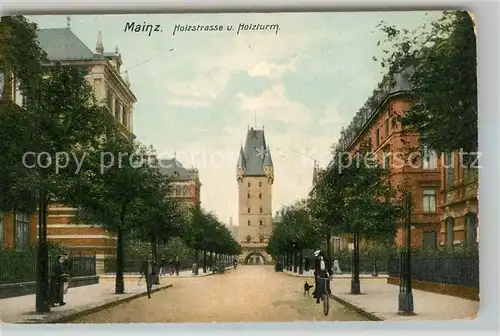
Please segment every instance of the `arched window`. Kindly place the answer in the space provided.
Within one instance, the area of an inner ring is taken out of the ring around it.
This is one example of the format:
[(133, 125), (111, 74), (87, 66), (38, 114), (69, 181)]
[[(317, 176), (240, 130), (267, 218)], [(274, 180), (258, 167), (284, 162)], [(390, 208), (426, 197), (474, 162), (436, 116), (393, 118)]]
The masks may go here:
[(251, 241), (251, 237), (249, 234), (246, 239), (247, 243), (250, 243)]
[(264, 236), (261, 235), (259, 239), (260, 244), (261, 243), (264, 243), (265, 239)]
[(446, 245), (451, 248), (452, 247), (454, 246), (454, 227), (455, 221), (453, 217), (448, 217), (446, 220)]
[(263, 226), (263, 220), (260, 220), (259, 223), (260, 226)]
[(249, 188), (251, 185), (251, 183), (249, 181), (247, 185), (248, 185)]

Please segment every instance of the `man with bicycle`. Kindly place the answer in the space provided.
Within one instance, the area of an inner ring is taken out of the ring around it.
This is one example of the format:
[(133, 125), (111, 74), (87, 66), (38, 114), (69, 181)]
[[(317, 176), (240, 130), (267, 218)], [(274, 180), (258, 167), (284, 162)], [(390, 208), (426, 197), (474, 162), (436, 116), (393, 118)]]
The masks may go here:
[[(319, 304), (324, 291), (325, 285), (323, 281), (327, 281), (326, 287), (328, 292), (328, 296), (332, 297), (330, 283), (330, 278), (333, 274), (333, 272), (327, 260), (325, 260), (323, 253), (320, 249), (314, 252), (315, 260), (315, 269), (314, 273), (315, 279), (315, 288), (313, 296), (316, 299), (316, 303)], [(328, 280), (322, 280), (326, 278)]]

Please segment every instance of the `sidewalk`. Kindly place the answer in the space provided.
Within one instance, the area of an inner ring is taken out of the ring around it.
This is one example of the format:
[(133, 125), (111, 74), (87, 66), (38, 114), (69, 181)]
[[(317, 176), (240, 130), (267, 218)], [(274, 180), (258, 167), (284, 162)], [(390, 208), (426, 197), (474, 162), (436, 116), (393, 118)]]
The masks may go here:
[[(73, 288), (70, 288), (64, 299), (67, 304), (61, 307), (53, 307), (49, 313), (39, 314), (35, 312), (35, 295), (28, 295), (4, 299), (0, 300), (0, 321), (4, 323), (61, 323), (79, 316), (85, 315), (141, 297), (146, 295), (146, 290), (144, 280), (139, 286), (137, 281), (125, 281), (125, 294), (118, 295), (114, 293), (114, 282), (107, 281), (103, 283), (92, 285)], [(172, 286), (166, 283), (164, 279), (159, 286), (153, 286), (153, 292), (163, 290)]]
[[(285, 270), (282, 272), (284, 273), (291, 276), (298, 277), (309, 278), (313, 279), (314, 277), (314, 271), (312, 270), (305, 272), (304, 270), (303, 274), (296, 273)], [(388, 277), (387, 274), (380, 273), (378, 276), (373, 276), (370, 274), (360, 274), (360, 278), (363, 279), (385, 279)], [(338, 275), (338, 274), (333, 276), (334, 279), (351, 279), (351, 273), (345, 273)]]
[(398, 302), (399, 286), (388, 284), (386, 278), (361, 278), (361, 295), (350, 295), (350, 279), (338, 279), (334, 277), (331, 286), (333, 295), (336, 300), (372, 320), (379, 321), (421, 321), (438, 320), (471, 319), (477, 315), (479, 308), (479, 302), (470, 300), (413, 289), (414, 307), (415, 316), (400, 316), (398, 313)]

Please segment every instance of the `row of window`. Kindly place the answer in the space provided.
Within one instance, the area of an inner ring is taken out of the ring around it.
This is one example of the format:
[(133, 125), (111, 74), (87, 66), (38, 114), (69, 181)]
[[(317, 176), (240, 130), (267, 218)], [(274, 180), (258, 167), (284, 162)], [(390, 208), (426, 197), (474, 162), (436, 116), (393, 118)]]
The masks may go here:
[[(386, 118), (384, 125), (385, 134), (385, 138), (388, 138), (390, 134), (390, 129), (392, 125), (392, 119), (390, 118)], [(377, 128), (375, 132), (375, 148), (377, 148), (380, 144), (380, 128)]]
[[(247, 210), (247, 213), (250, 214), (251, 213), (251, 209), (250, 206)], [(259, 209), (259, 213), (263, 213), (263, 209), (261, 206)]]
[(188, 186), (175, 186), (171, 192), (171, 195), (175, 197), (182, 196), (184, 196), (185, 197), (189, 195)]
[(106, 92), (106, 105), (115, 117), (128, 129), (130, 128), (130, 113), (128, 109), (113, 95), (112, 91), (108, 88)]
[[(477, 241), (477, 219), (476, 214), (472, 213), (465, 214), (465, 245), (468, 247), (472, 247), (476, 245)], [(455, 219), (452, 217), (448, 217), (446, 220), (446, 227), (445, 231), (446, 233), (446, 245), (453, 248), (455, 240), (455, 234), (454, 230), (455, 226)]]
[[(29, 215), (25, 213), (16, 213), (15, 220), (15, 231), (14, 229), (15, 235), (14, 240), (15, 248), (22, 249), (29, 247)], [(5, 227), (4, 218), (4, 214), (0, 212), (0, 248), (4, 243), (4, 225)]]
[[(247, 199), (250, 199), (251, 198), (251, 194), (249, 193), (247, 193)], [(258, 196), (259, 199), (262, 199), (262, 193), (259, 193)]]
[[(262, 226), (264, 225), (263, 220), (259, 220), (259, 226), (263, 227)], [(247, 222), (248, 226), (251, 226), (251, 220), (248, 220)]]
[[(437, 169), (437, 163), (438, 157), (435, 151), (427, 151), (427, 152), (423, 157), (422, 155), (421, 163), (422, 164), (417, 167), (424, 169), (425, 170), (433, 170)], [(391, 156), (391, 152), (387, 151), (384, 151), (383, 158), (383, 167), (386, 168), (390, 168)], [(402, 158), (398, 158), (398, 160), (402, 160)]]
[[(246, 242), (249, 243), (251, 243), (252, 239), (252, 238), (249, 234), (246, 238)], [(264, 243), (265, 241), (265, 240), (264, 236), (260, 236), (259, 239), (259, 243)]]
[[(263, 183), (262, 182), (258, 182), (258, 186), (261, 187), (262, 187)], [(249, 181), (247, 185), (250, 189), (251, 186), (251, 184)]]

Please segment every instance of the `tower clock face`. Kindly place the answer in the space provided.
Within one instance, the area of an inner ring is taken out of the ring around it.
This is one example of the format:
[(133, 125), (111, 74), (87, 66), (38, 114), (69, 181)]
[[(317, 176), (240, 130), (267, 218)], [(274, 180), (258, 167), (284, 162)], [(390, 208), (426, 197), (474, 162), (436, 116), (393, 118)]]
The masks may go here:
[(0, 100), (2, 99), (3, 95), (4, 88), (5, 84), (5, 77), (3, 72), (0, 72)]

